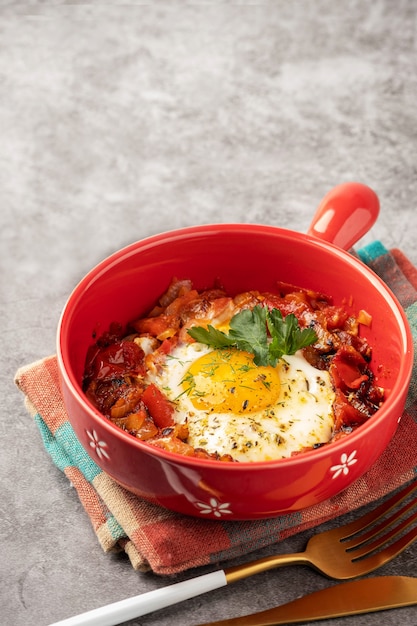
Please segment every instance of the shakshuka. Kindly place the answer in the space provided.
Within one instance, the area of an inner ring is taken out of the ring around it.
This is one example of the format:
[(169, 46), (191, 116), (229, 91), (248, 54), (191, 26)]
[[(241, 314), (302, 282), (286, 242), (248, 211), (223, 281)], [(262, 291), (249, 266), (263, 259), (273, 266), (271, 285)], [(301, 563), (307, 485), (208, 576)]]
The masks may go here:
[(115, 322), (90, 348), (86, 358), (83, 386), (88, 399), (107, 418), (134, 437), (173, 452), (185, 455), (231, 462), (255, 462), (280, 459), (325, 445), (350, 433), (378, 410), (384, 400), (384, 390), (377, 386), (369, 366), (372, 354), (371, 346), (359, 333), (360, 326), (373, 323), (365, 310), (352, 315), (346, 307), (333, 305), (330, 296), (280, 282), (273, 293), (250, 291), (231, 296), (220, 285), (198, 292), (189, 280), (174, 278), (154, 308), (145, 316), (131, 321), (126, 328)]

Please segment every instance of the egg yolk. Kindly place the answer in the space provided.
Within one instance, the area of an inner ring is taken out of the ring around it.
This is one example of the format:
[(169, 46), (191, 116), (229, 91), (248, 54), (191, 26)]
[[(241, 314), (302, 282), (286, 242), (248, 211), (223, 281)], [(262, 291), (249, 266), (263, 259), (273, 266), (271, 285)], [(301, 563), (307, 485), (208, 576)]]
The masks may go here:
[(221, 413), (231, 412), (237, 414), (248, 413), (268, 408), (277, 401), (280, 391), (280, 381), (277, 369), (270, 366), (256, 366), (253, 361), (253, 354), (233, 349), (219, 349), (206, 354), (197, 359), (189, 368), (181, 384), (196, 409), (214, 411)]

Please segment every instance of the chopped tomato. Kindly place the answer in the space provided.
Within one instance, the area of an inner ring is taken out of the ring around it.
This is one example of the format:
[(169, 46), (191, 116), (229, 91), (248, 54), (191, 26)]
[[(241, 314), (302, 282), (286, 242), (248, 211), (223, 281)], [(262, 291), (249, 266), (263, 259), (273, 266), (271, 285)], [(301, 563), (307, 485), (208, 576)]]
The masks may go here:
[(358, 389), (363, 382), (368, 380), (369, 376), (364, 371), (366, 363), (363, 357), (351, 346), (346, 345), (339, 349), (334, 357), (329, 371), (334, 381), (336, 387), (344, 390), (349, 389)]
[(283, 296), (287, 295), (304, 294), (305, 296), (313, 306), (315, 308), (318, 302), (329, 303), (331, 302), (331, 298), (327, 295), (320, 292), (314, 291), (309, 289), (305, 289), (286, 282), (281, 281), (277, 281), (276, 285), (279, 293)]
[(130, 414), (126, 417), (116, 419), (112, 419), (113, 423), (124, 430), (129, 432), (132, 435), (142, 440), (147, 440), (157, 436), (158, 430), (152, 419), (145, 408), (140, 408), (135, 412)]
[(168, 399), (155, 384), (151, 383), (145, 390), (142, 395), (142, 399), (155, 423), (160, 428), (165, 428), (174, 425), (173, 412), (174, 414), (174, 408)]
[(110, 413), (110, 417), (113, 419), (121, 418), (124, 417), (133, 410), (139, 399), (132, 394), (129, 394), (130, 397), (128, 398), (122, 396), (118, 398), (111, 408)]
[(110, 380), (122, 377), (127, 374), (144, 374), (144, 352), (137, 344), (131, 341), (118, 341), (103, 348), (97, 348), (94, 353), (90, 353), (86, 373), (86, 379), (91, 379), (99, 381)]
[(326, 321), (326, 326), (328, 330), (333, 330), (343, 328), (349, 316), (348, 311), (341, 307), (331, 306), (327, 306), (323, 311)]
[(170, 338), (164, 339), (164, 340), (159, 347), (158, 350), (159, 353), (165, 355), (170, 354), (178, 342), (178, 337), (173, 337), (175, 338)]
[(336, 398), (333, 404), (333, 408), (335, 417), (335, 431), (338, 432), (344, 427), (354, 426), (364, 422), (366, 418), (362, 413), (351, 404), (348, 401), (346, 397), (340, 389), (336, 389)]
[(219, 455), (216, 453), (210, 453), (203, 449), (199, 448), (195, 448), (175, 436), (171, 436), (153, 440), (152, 444), (165, 450), (186, 456), (187, 456), (205, 459), (214, 459), (226, 462), (234, 462), (233, 458), (227, 454)]
[(194, 456), (195, 452), (194, 448), (190, 445), (175, 437), (167, 437), (165, 438), (155, 439), (152, 443), (156, 446), (164, 449), (170, 452), (172, 452), (186, 456)]
[(143, 440), (147, 440), (156, 437), (158, 433), (158, 429), (151, 417), (147, 415), (140, 427), (135, 434), (139, 439)]
[(131, 430), (137, 430), (141, 429), (147, 417), (147, 414), (145, 410), (141, 410), (130, 414), (126, 419), (126, 429), (130, 431)]
[(191, 280), (187, 279), (180, 280), (174, 277), (171, 282), (166, 292), (160, 297), (159, 303), (164, 309), (177, 298), (189, 292), (192, 288), (192, 284)]
[(367, 326), (370, 327), (372, 323), (372, 317), (367, 311), (363, 309), (359, 311), (358, 317), (358, 321), (359, 323)]
[(176, 315), (178, 316), (184, 312), (189, 305), (197, 300), (200, 300), (200, 296), (196, 290), (192, 290), (180, 295), (175, 299), (167, 306), (166, 311), (167, 315)]
[(175, 315), (167, 315), (163, 314), (158, 317), (148, 317), (134, 321), (131, 325), (136, 331), (142, 334), (148, 334), (154, 337), (159, 337), (164, 335), (164, 338), (175, 335), (180, 325), (180, 319)]

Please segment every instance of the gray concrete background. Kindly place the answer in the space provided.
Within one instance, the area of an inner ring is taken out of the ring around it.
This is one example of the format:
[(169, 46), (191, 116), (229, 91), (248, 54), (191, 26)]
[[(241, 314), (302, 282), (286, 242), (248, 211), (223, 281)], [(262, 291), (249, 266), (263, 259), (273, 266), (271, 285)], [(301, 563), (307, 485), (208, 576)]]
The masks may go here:
[[(0, 309), (2, 321), (0, 495), (0, 622), (6, 626), (46, 625), (66, 616), (165, 585), (171, 581), (133, 571), (126, 558), (103, 554), (73, 489), (49, 460), (12, 380), (17, 368), (54, 352), (57, 319), (70, 291), (86, 271), (111, 252), (135, 240), (160, 231), (203, 222), (262, 222), (305, 232), (318, 202), (332, 186), (353, 178), (374, 187), (381, 200), (381, 218), (364, 240), (381, 239), (387, 247), (399, 247), (417, 264), (416, 230), (417, 62), (417, 4), (412, 0), (335, 3), (331, 0), (277, 2), (162, 3), (121, 3), (5, 2), (0, 6)], [(261, 575), (208, 595), (130, 622), (137, 625), (189, 625), (260, 610), (330, 584), (319, 574), (300, 566)], [(409, 608), (383, 614), (330, 620), (328, 626), (416, 625), (417, 608)], [(414, 575), (416, 571), (416, 545), (380, 572)], [(253, 556), (303, 549), (310, 531)], [(211, 568), (174, 577), (180, 581)]]

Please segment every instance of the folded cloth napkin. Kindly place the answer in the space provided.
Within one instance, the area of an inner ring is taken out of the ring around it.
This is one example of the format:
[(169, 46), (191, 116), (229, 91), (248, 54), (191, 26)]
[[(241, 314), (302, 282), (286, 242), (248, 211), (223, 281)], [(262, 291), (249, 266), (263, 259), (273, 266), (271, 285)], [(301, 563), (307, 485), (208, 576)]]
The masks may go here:
[[(231, 559), (277, 542), (293, 534), (315, 526), (382, 497), (413, 478), (417, 469), (417, 372), (414, 373), (403, 417), (391, 444), (370, 470), (342, 493), (324, 502), (300, 511), (266, 520), (225, 522), (220, 520), (203, 520), (184, 516), (147, 502), (131, 494), (117, 484), (92, 461), (78, 441), (69, 423), (60, 392), (55, 355), (21, 368), (16, 375), (16, 383), (25, 395), (26, 405), (40, 432), (45, 447), (55, 465), (65, 474), (75, 488), (103, 549), (107, 552), (125, 550), (135, 570), (150, 570), (162, 575), (173, 574), (190, 568)], [(417, 270), (399, 249), (386, 250), (381, 243), (376, 242), (358, 251), (359, 257), (381, 276), (397, 297), (405, 310), (411, 325), (415, 343), (417, 338)]]

